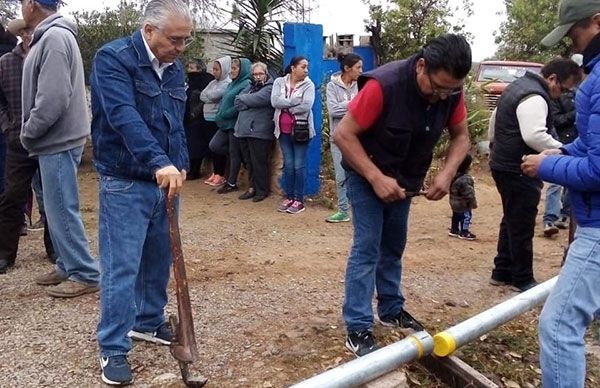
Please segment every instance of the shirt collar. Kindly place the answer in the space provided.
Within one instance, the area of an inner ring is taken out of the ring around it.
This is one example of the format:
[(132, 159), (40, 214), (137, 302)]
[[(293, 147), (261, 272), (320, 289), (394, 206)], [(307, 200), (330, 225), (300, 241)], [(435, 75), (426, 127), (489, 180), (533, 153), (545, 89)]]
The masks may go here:
[(171, 65), (173, 64), (171, 63), (166, 63), (160, 64), (159, 60), (158, 59), (152, 51), (149, 46), (145, 38), (143, 30), (141, 32), (142, 40), (146, 49), (148, 56), (154, 70), (156, 71), (160, 78), (162, 78), (162, 75), (165, 69)]

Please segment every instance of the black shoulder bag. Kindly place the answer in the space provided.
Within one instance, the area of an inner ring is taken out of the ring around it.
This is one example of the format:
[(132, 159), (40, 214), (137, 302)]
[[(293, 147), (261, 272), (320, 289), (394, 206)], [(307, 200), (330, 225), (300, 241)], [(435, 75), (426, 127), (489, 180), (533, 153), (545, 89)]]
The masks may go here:
[(292, 137), (295, 143), (307, 143), (310, 139), (310, 135), (309, 124), (308, 120), (298, 119), (294, 121), (292, 132)]

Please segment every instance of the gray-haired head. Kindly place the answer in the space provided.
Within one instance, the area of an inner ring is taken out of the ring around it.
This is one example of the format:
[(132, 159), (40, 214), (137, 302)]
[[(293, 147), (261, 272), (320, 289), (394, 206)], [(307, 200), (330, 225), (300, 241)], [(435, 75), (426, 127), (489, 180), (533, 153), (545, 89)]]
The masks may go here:
[(186, 3), (180, 0), (152, 0), (146, 5), (142, 25), (150, 24), (162, 28), (170, 17), (174, 17), (183, 18), (192, 22), (192, 15), (188, 6)]
[(258, 67), (260, 67), (267, 75), (268, 73), (268, 69), (266, 64), (262, 62), (256, 62), (251, 65), (251, 70), (253, 70)]
[(205, 62), (201, 59), (197, 58), (191, 58), (193, 59), (189, 59), (187, 63), (188, 65), (192, 64), (196, 66), (199, 72), (205, 72), (207, 69)]

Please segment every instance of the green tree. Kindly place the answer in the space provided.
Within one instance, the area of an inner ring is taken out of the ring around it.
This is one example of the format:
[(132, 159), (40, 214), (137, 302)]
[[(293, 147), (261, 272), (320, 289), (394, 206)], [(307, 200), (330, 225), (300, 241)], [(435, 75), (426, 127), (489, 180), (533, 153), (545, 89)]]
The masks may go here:
[[(96, 51), (106, 43), (118, 38), (130, 35), (137, 29), (141, 28), (141, 22), (143, 15), (143, 2), (135, 1), (122, 0), (116, 9), (106, 8), (102, 11), (86, 11), (76, 12), (72, 15), (78, 27), (78, 41), (80, 48), (86, 74), (86, 79), (89, 79), (92, 64)], [(195, 39), (191, 45), (185, 50), (186, 58), (202, 56), (202, 39)]]
[(93, 59), (97, 50), (105, 44), (115, 39), (129, 35), (139, 27), (142, 15), (142, 12), (137, 2), (122, 0), (116, 9), (105, 8), (103, 11), (78, 11), (73, 13), (73, 17), (78, 27), (78, 40), (86, 74), (86, 81), (89, 77)]
[(506, 60), (520, 60), (545, 62), (557, 56), (568, 56), (571, 51), (565, 41), (552, 48), (546, 48), (540, 43), (544, 36), (552, 30), (557, 20), (558, 10), (558, 1), (554, 0), (504, 0), (506, 8), (507, 19), (501, 24), (499, 32), (495, 39), (498, 49), (496, 53), (496, 58)]
[(4, 27), (11, 20), (17, 17), (18, 13), (18, 10), (20, 2), (19, 0), (6, 0), (0, 2), (0, 22)]
[(413, 54), (428, 41), (438, 35), (449, 32), (462, 33), (469, 38), (469, 34), (464, 33), (465, 28), (464, 21), (460, 19), (455, 19), (451, 17), (461, 10), (467, 16), (471, 15), (472, 0), (462, 0), (460, 7), (450, 7), (448, 0), (389, 0), (383, 5), (376, 5), (368, 2), (370, 10), (369, 19), (365, 20), (366, 30), (372, 34), (372, 44), (375, 50), (380, 64), (396, 59), (404, 58)]
[(263, 61), (272, 69), (276, 71), (280, 70), (282, 66), (282, 21), (287, 10), (288, 5), (286, 0), (243, 0), (235, 4), (231, 12), (231, 19), (236, 28), (232, 31), (227, 30), (231, 38), (231, 46), (226, 49), (233, 50), (237, 54), (253, 61)]

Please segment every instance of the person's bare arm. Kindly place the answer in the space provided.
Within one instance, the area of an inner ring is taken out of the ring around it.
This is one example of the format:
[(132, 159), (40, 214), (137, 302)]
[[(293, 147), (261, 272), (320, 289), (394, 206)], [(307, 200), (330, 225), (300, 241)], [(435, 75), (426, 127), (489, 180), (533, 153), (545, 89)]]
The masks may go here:
[(448, 194), (452, 180), (459, 166), (463, 161), (470, 148), (470, 141), (466, 118), (458, 124), (448, 127), (450, 141), (445, 166), (437, 175), (434, 179), (432, 184), (426, 191), (425, 195), (428, 200), (439, 200)]
[(391, 202), (405, 199), (405, 190), (399, 186), (395, 178), (389, 177), (383, 174), (379, 168), (372, 162), (359, 140), (359, 136), (368, 130), (361, 128), (351, 113), (347, 113), (338, 125), (334, 133), (334, 142), (340, 149), (345, 160), (355, 171), (366, 179), (370, 183), (378, 197), (386, 202)]

